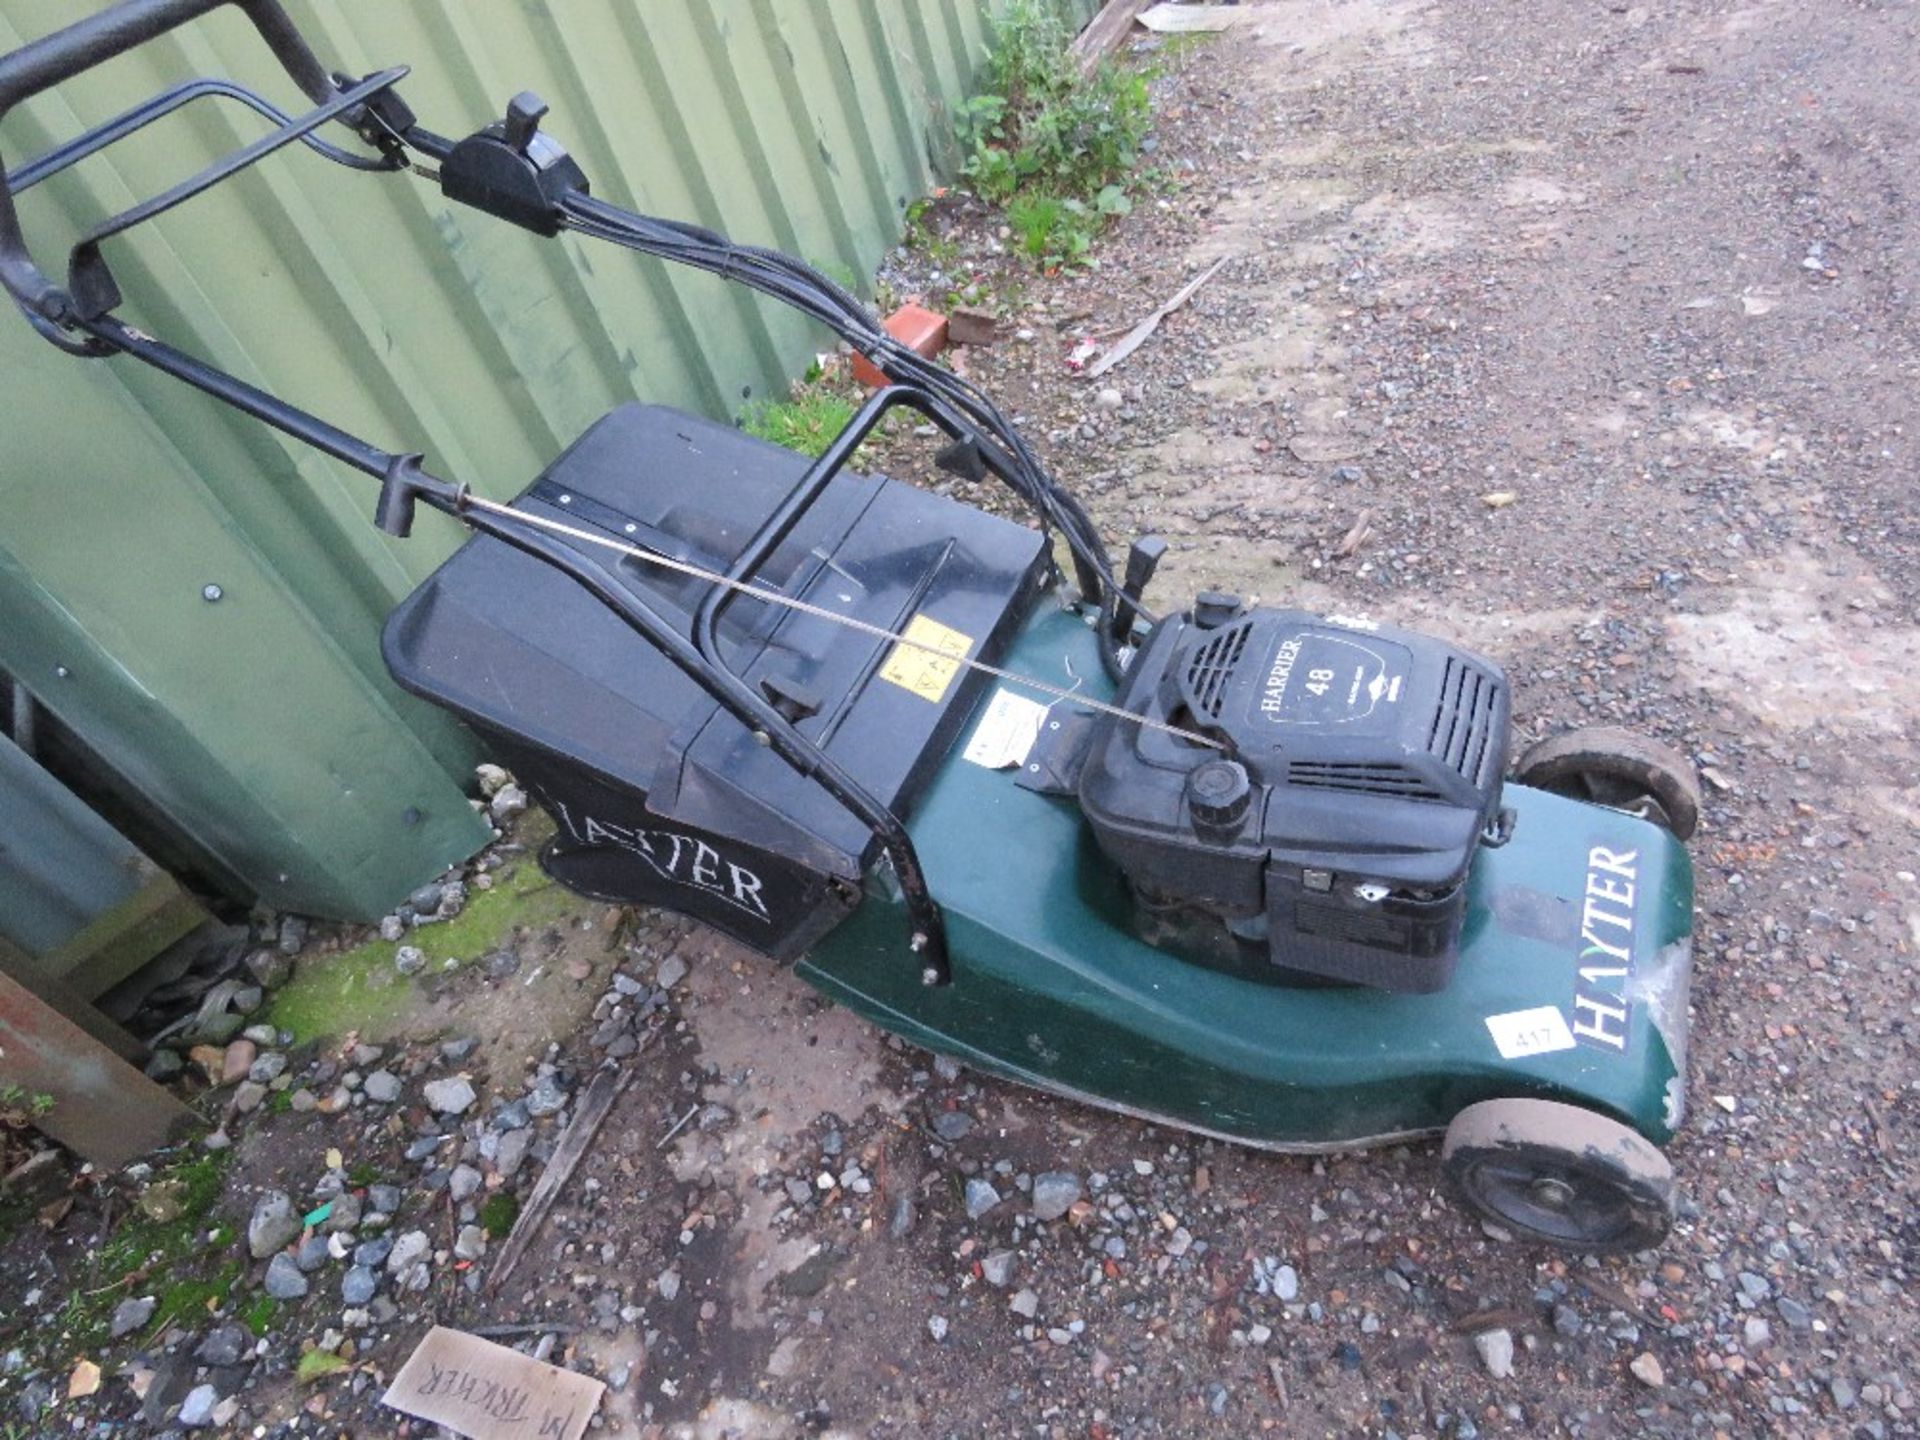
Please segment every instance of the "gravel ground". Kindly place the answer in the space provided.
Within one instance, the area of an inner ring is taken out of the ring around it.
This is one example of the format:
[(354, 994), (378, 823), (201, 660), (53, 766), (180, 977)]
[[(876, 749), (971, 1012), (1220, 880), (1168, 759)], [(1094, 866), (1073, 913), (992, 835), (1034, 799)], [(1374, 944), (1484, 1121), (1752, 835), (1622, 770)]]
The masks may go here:
[[(1240, 34), (1194, 60), (1170, 89), (1168, 139), (1191, 181), (1126, 224), (1097, 276), (1052, 287), (1030, 351), (998, 350), (975, 373), (1046, 427), (1056, 468), (1091, 492), (1111, 534), (1156, 528), (1176, 538), (1162, 597), (1207, 584), (1418, 623), (1486, 648), (1509, 664), (1523, 738), (1590, 721), (1620, 722), (1673, 741), (1707, 771), (1710, 806), (1701, 841), (1691, 1131), (1673, 1150), (1688, 1198), (1683, 1225), (1658, 1255), (1596, 1266), (1489, 1243), (1434, 1190), (1431, 1154), (1393, 1152), (1322, 1166), (1211, 1152), (1094, 1121), (1086, 1145), (1137, 1211), (1168, 1214), (1208, 1255), (1088, 1284), (1085, 1255), (1068, 1255), (1045, 1310), (1088, 1322), (1068, 1346), (987, 1339), (966, 1360), (1008, 1387), (957, 1385), (925, 1413), (968, 1416), (954, 1433), (991, 1432), (1016, 1389), (1063, 1433), (1466, 1433), (1883, 1435), (1913, 1433), (1912, 952), (1920, 945), (1913, 626), (1920, 597), (1911, 443), (1914, 111), (1899, 75), (1916, 30), (1911, 6), (1353, 4), (1259, 5)], [(1061, 357), (1083, 333), (1107, 338), (1221, 254), (1226, 266), (1139, 354), (1098, 383), (1061, 383)], [(1261, 1291), (1266, 1257), (1295, 1266), (1300, 1298), (1284, 1308)]]
[[(786, 1228), (842, 1259), (820, 1295), (771, 1301), (774, 1371), (753, 1392), (782, 1415), (823, 1414), (857, 1434), (1914, 1434), (1913, 951), (1920, 943), (1913, 656), (1920, 589), (1908, 399), (1920, 357), (1909, 315), (1915, 116), (1901, 73), (1916, 30), (1911, 6), (1405, 4), (1353, 1), (1254, 5), (1240, 33), (1188, 56), (1160, 86), (1162, 193), (1117, 228), (1094, 275), (1018, 281), (963, 203), (931, 219), (959, 256), (898, 260), (897, 288), (1013, 296), (1008, 340), (963, 362), (1022, 419), (1116, 538), (1153, 528), (1173, 538), (1162, 599), (1207, 585), (1419, 623), (1490, 650), (1510, 666), (1523, 739), (1585, 722), (1621, 722), (1672, 741), (1706, 770), (1690, 1131), (1673, 1149), (1686, 1197), (1680, 1228), (1658, 1255), (1584, 1264), (1492, 1240), (1439, 1188), (1429, 1147), (1317, 1162), (1251, 1156), (931, 1070), (881, 1064), (848, 1142), (921, 1205), (917, 1229), (890, 1243), (887, 1207), (854, 1199), (801, 1206)], [(1096, 382), (1068, 369), (1080, 340), (1109, 341), (1219, 256), (1226, 265), (1136, 356)], [(1026, 1220), (1035, 1176), (1071, 1172), (1088, 1207), (1049, 1225)], [(786, 1173), (835, 1175), (835, 1157), (786, 1153)], [(971, 1219), (969, 1179), (1004, 1197)], [(717, 1153), (699, 1175), (739, 1173)]]
[[(475, 1073), (471, 1113), (435, 1114), (424, 1087), (473, 1065), (420, 1046), (376, 1056), (401, 1096), (273, 1145), (242, 1142), (243, 1193), (328, 1184), (319, 1150), (343, 1143), (403, 1189), (390, 1230), (431, 1240), (352, 1321), (354, 1372), (302, 1393), (287, 1376), (297, 1343), (343, 1326), (334, 1270), (262, 1343), (255, 1371), (223, 1369), (235, 1434), (395, 1434), (375, 1398), (427, 1322), (528, 1325), (523, 1341), (614, 1382), (600, 1424), (614, 1434), (903, 1436), (1475, 1435), (1887, 1437), (1916, 1434), (1915, 950), (1920, 948), (1920, 753), (1915, 744), (1920, 577), (1910, 400), (1920, 363), (1911, 313), (1920, 110), (1908, 77), (1920, 16), (1913, 4), (1272, 0), (1159, 80), (1154, 192), (1104, 240), (1096, 274), (1031, 277), (997, 254), (993, 224), (956, 201), (929, 217), (953, 252), (896, 256), (887, 277), (901, 292), (978, 286), (1005, 311), (1005, 339), (960, 361), (1011, 409), (1117, 540), (1152, 528), (1175, 543), (1156, 588), (1165, 603), (1207, 586), (1422, 625), (1493, 653), (1516, 682), (1517, 742), (1583, 722), (1625, 723), (1674, 743), (1704, 768), (1689, 1128), (1671, 1151), (1685, 1196), (1680, 1226), (1658, 1253), (1599, 1263), (1500, 1241), (1443, 1188), (1431, 1144), (1315, 1160), (1255, 1155), (1011, 1089), (891, 1043), (758, 959), (671, 924), (638, 935), (612, 975), (602, 949), (579, 954), (596, 1015), (519, 1072)], [(488, 1297), (444, 1197), (456, 1152), (487, 1188), (524, 1188), (566, 1112), (536, 1120), (525, 1174), (499, 1176), (502, 1104), (573, 1086), (609, 1050), (639, 1071), (521, 1274)], [(1093, 382), (1067, 364), (1082, 338), (1107, 343), (1220, 256), (1220, 272), (1129, 361)], [(410, 1162), (413, 1135), (457, 1137)], [(98, 1413), (128, 1410), (110, 1382)]]

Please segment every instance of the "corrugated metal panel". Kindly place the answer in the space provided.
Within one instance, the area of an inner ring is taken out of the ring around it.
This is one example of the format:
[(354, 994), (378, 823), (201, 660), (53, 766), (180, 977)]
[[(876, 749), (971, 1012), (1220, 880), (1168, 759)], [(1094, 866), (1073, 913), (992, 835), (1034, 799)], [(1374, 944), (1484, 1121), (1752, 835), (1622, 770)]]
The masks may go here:
[(10, 740), (0, 736), (0, 968), (64, 1009), (80, 1024), (88, 1024), (85, 1004), (207, 918), (199, 903), (84, 802)]
[[(453, 724), (392, 688), (377, 655), (380, 619), (457, 541), (453, 526), (429, 516), (414, 541), (394, 545), (372, 531), (368, 483), (126, 362), (75, 362), (0, 315), (0, 367), (10, 382), (0, 419), (0, 661), (185, 831), (278, 908), (368, 917), (480, 841), (460, 786), (472, 755)], [(719, 281), (569, 239), (553, 244), (448, 205), (419, 177), (352, 175), (295, 149), (167, 216), (109, 253), (134, 322), (386, 445), (424, 448), (435, 468), (495, 497), (511, 494), (600, 413), (631, 397), (725, 415), (781, 386), (822, 340), (795, 316)], [(518, 89), (537, 89), (554, 107), (549, 122), (607, 199), (705, 222), (865, 277), (950, 148), (950, 116), (984, 50), (983, 0), (489, 0), (297, 0), (291, 7), (324, 59), (356, 74), (401, 61), (416, 67), (403, 92), (427, 125), (456, 134), (488, 121)], [(0, 127), (0, 155), (30, 155), (189, 73), (233, 74), (298, 107), (240, 16), (225, 11), (34, 101)], [(254, 116), (198, 105), (29, 194), (21, 208), (40, 254), (55, 257), (75, 230), (259, 133)], [(72, 0), (0, 0), (0, 47), (71, 21)]]
[(97, 916), (129, 898), (139, 886), (142, 858), (135, 848), (8, 739), (0, 735), (0, 938), (31, 955), (45, 955), (63, 945)]

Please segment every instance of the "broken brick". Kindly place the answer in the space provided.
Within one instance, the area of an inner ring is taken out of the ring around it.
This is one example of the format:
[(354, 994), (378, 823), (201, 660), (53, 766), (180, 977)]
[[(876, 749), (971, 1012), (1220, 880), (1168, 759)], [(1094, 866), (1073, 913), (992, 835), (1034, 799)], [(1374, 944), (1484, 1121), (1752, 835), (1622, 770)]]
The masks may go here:
[[(907, 303), (885, 318), (884, 327), (890, 336), (929, 360), (944, 348), (948, 337), (948, 322), (945, 316), (914, 303)], [(870, 360), (856, 352), (852, 367), (855, 378), (869, 388), (881, 388), (889, 381)]]
[(961, 306), (955, 308), (948, 317), (948, 342), (954, 345), (992, 345), (999, 339), (997, 316), (991, 311), (977, 306)]

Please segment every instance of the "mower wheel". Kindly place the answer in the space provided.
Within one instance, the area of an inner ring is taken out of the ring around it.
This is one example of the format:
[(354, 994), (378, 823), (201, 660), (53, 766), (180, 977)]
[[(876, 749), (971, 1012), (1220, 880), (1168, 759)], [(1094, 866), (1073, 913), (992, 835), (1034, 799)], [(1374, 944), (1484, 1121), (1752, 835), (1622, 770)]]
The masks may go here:
[(1633, 1130), (1603, 1115), (1570, 1104), (1532, 1099), (1500, 1099), (1471, 1105), (1454, 1117), (1441, 1149), (1443, 1167), (1477, 1210), (1504, 1227), (1571, 1250), (1590, 1253), (1631, 1253), (1653, 1248), (1668, 1234), (1673, 1218), (1673, 1173), (1665, 1155)]
[(1526, 750), (1515, 767), (1515, 779), (1525, 785), (1640, 816), (1662, 826), (1682, 842), (1691, 838), (1698, 824), (1702, 796), (1693, 766), (1671, 746), (1617, 727), (1584, 727), (1544, 739)]

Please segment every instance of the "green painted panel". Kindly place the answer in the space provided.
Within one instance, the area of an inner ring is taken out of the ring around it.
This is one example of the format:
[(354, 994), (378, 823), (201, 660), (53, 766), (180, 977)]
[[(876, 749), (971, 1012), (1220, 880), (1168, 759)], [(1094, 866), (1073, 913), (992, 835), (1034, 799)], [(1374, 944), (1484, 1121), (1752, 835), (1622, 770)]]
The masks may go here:
[[(459, 541), (456, 526), (430, 515), (406, 544), (374, 532), (369, 482), (127, 362), (75, 362), (0, 313), (0, 366), (12, 384), (0, 413), (0, 657), (123, 778), (272, 906), (347, 917), (371, 917), (484, 838), (462, 792), (474, 753), (463, 731), (390, 685), (377, 653), (381, 617)], [(133, 322), (386, 446), (424, 450), (432, 467), (492, 496), (510, 495), (602, 412), (633, 397), (729, 417), (748, 398), (775, 393), (828, 338), (789, 312), (717, 280), (569, 238), (552, 243), (448, 205), (426, 178), (351, 174), (295, 148), (108, 247)], [(547, 127), (581, 159), (598, 195), (793, 251), (843, 276), (866, 276), (900, 231), (902, 210), (952, 157), (950, 116), (984, 53), (984, 0), (413, 0), (291, 0), (322, 61), (356, 73), (409, 62), (404, 94), (430, 128), (458, 135), (497, 116), (510, 94), (531, 87), (553, 105)], [(0, 124), (0, 156), (19, 161), (191, 74), (231, 75), (293, 109), (302, 104), (238, 13), (221, 12), (63, 85)], [(202, 102), (27, 194), (20, 208), (44, 265), (56, 265), (74, 233), (260, 133), (261, 121), (237, 107)], [(0, 48), (72, 21), (74, 0), (0, 0)]]
[(376, 915), (402, 885), (468, 854), (485, 836), (444, 764), (462, 753), (454, 731), (434, 714), (369, 680), (350, 652), (373, 645), (376, 633), (352, 610), (333, 628), (255, 544), (180, 452), (125, 393), (111, 361), (43, 365), (8, 328), (9, 417), (72, 414), (76, 393), (87, 397), (86, 426), (67, 433), (63, 461), (0, 468), (0, 508), (8, 517), (0, 548), (0, 612), (7, 620), (0, 648), (5, 664), (148, 798), (273, 906), (336, 915)]

